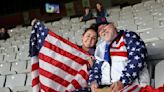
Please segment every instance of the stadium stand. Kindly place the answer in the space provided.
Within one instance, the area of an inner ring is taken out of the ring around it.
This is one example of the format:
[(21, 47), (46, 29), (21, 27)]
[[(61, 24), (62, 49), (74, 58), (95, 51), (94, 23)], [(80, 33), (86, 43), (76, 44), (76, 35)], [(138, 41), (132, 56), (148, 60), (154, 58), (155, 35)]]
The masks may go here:
[[(163, 73), (164, 72), (159, 72), (163, 69), (164, 49), (163, 50), (164, 42), (164, 36), (163, 38), (164, 32), (164, 0), (149, 0), (151, 1), (146, 1), (136, 4), (132, 6), (127, 6), (122, 8), (118, 7), (112, 7), (111, 9), (107, 9), (107, 10), (110, 15), (109, 19), (108, 20), (112, 21), (117, 24), (117, 28), (122, 29), (126, 29), (137, 32), (145, 42), (148, 50), (148, 58), (149, 58), (147, 62), (149, 66), (149, 71), (151, 75), (151, 79), (156, 81), (152, 81), (152, 87), (154, 83), (156, 88), (157, 87), (163, 83), (164, 83), (164, 81), (160, 81), (164, 78)], [(17, 27), (10, 30), (9, 31), (10, 36), (11, 34), (11, 38), (7, 39), (7, 41), (0, 41), (0, 92), (32, 92), (31, 88), (31, 78), (30, 69), (31, 71), (30, 57), (28, 57), (28, 46), (31, 30), (31, 26), (27, 26), (29, 27)], [(69, 19), (71, 18), (66, 17), (58, 21), (51, 22), (45, 23), (46, 26), (59, 35), (71, 41), (76, 44), (80, 45), (81, 43), (81, 37), (84, 29), (88, 27), (93, 23), (95, 23), (95, 20), (91, 20), (86, 22), (79, 22), (79, 17)], [(101, 41), (101, 40), (102, 39), (99, 39), (98, 45)], [(158, 63), (155, 66), (153, 62)]]
[(156, 88), (160, 86), (162, 86), (160, 85), (164, 83), (164, 73), (160, 73), (162, 72), (160, 71), (164, 69), (163, 65), (164, 67), (164, 61), (163, 60), (157, 64), (155, 68), (155, 86)]

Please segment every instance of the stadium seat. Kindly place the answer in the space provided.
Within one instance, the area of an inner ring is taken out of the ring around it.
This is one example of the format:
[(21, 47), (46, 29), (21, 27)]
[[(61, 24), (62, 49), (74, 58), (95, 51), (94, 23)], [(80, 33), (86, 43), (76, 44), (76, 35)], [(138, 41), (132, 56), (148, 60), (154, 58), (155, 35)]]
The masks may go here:
[(16, 61), (16, 53), (12, 52), (8, 53), (7, 52), (4, 58), (4, 61), (12, 62)]
[(7, 75), (12, 74), (16, 74), (16, 72), (12, 71), (10, 71), (11, 65), (11, 63), (6, 63), (8, 62), (4, 63), (0, 63), (0, 75)]
[(151, 30), (147, 30), (141, 33), (140, 34), (141, 38), (145, 41), (143, 42), (150, 42), (160, 40), (161, 34), (162, 34), (164, 33), (160, 30), (159, 30), (149, 29)]
[(0, 54), (0, 63), (2, 63), (4, 59), (4, 55), (2, 54)]
[(26, 72), (27, 62), (25, 61), (15, 61), (17, 62), (12, 62), (11, 71), (14, 71), (18, 73), (22, 73)]
[(31, 73), (28, 73), (27, 76), (26, 82), (25, 86), (31, 86), (32, 84), (32, 82)]
[(163, 85), (164, 83), (164, 71), (163, 73), (164, 67), (164, 60), (162, 60), (162, 61), (158, 63), (155, 67), (155, 87), (157, 88)]
[(164, 59), (164, 47), (163, 49), (164, 44), (164, 40), (157, 40), (159, 41), (155, 41), (147, 43), (147, 47), (149, 59), (155, 60), (160, 59)]
[(4, 76), (0, 76), (0, 87), (4, 87), (6, 77)]
[(72, 18), (71, 17), (70, 22), (74, 23), (78, 23), (80, 21), (78, 17), (76, 18)]
[(25, 86), (26, 74), (17, 74), (13, 75), (8, 75), (6, 79), (6, 82), (5, 87), (8, 87), (13, 90), (14, 87)]
[(9, 88), (5, 87), (0, 87), (0, 92), (11, 92)]
[(16, 86), (18, 87), (14, 87), (12, 91), (13, 92), (33, 92), (32, 89), (32, 87), (30, 86)]

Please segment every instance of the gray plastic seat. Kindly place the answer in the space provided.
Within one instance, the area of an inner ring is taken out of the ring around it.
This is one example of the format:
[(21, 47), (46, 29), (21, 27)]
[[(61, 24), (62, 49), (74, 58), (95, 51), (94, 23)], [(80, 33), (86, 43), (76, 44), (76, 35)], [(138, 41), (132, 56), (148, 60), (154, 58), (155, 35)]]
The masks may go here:
[(162, 85), (164, 85), (164, 71), (163, 73), (164, 67), (164, 60), (162, 60), (162, 61), (158, 63), (155, 67), (155, 87), (157, 88), (161, 86)]

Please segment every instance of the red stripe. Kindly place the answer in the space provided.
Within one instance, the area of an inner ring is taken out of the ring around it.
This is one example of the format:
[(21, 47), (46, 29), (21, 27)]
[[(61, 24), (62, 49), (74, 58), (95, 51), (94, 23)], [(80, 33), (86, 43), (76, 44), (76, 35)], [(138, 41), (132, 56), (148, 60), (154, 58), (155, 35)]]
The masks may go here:
[(38, 69), (39, 69), (39, 62), (32, 64), (32, 71), (34, 71)]
[(32, 79), (32, 87), (33, 87), (38, 84), (39, 84), (39, 76), (35, 77), (37, 78)]
[(79, 57), (72, 54), (71, 53), (64, 50), (46, 41), (44, 43), (44, 47), (46, 47), (54, 51), (55, 52), (60, 54), (68, 58), (69, 58), (74, 61), (82, 65), (89, 63), (85, 60)]
[(122, 92), (127, 89), (129, 89), (127, 88), (131, 85), (128, 85), (126, 86), (122, 89), (119, 91)]
[(118, 47), (113, 47), (111, 44), (111, 48), (118, 49), (122, 48), (121, 47), (125, 46), (125, 44), (123, 40), (119, 45)]
[(71, 84), (76, 88), (74, 89), (77, 89), (81, 88), (80, 84), (76, 81), (78, 80), (72, 80)]
[(45, 91), (46, 92), (59, 92), (51, 88), (44, 85), (45, 84), (40, 83), (40, 85), (41, 89)]
[(87, 52), (80, 48), (75, 44), (67, 40), (60, 36), (59, 36), (53, 32), (49, 30), (48, 33), (50, 35), (61, 41), (65, 43), (78, 50), (79, 51), (83, 52), (84, 54), (89, 55)]
[(77, 74), (77, 71), (73, 69), (69, 66), (65, 65), (67, 64), (61, 63), (61, 62), (54, 59), (41, 53), (39, 53), (39, 59), (43, 60), (43, 61), (48, 63), (63, 70), (64, 71), (74, 76)]
[(69, 82), (60, 77), (59, 76), (49, 72), (41, 68), (39, 69), (40, 75), (44, 76), (49, 79), (62, 85), (65, 87), (67, 87), (69, 84)]
[(110, 55), (113, 56), (120, 56), (127, 57), (128, 56), (127, 52), (110, 52)]
[(88, 80), (89, 76), (84, 70), (80, 70), (79, 74), (87, 81)]
[(138, 86), (139, 85), (135, 85), (135, 86), (128, 90), (127, 92), (131, 92), (135, 90)]

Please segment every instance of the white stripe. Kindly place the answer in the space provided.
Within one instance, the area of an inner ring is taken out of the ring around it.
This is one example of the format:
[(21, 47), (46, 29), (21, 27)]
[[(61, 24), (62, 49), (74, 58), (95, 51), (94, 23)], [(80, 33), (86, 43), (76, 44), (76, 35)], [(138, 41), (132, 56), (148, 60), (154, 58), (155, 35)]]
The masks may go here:
[[(78, 81), (78, 82), (81, 86), (86, 87), (87, 85), (86, 86), (87, 83), (85, 79), (83, 78), (81, 74), (77, 74), (75, 78), (74, 79)], [(82, 70), (84, 70), (87, 74), (87, 69), (86, 71), (87, 67), (88, 66), (84, 65)]]
[(32, 90), (34, 91), (32, 92), (39, 92), (40, 88), (40, 85), (38, 84), (34, 86), (33, 86)]
[(45, 92), (42, 88), (41, 91), (41, 92)]
[(58, 39), (55, 38), (55, 37), (48, 35), (45, 40), (58, 47), (68, 52), (72, 53), (72, 54), (80, 57), (86, 60), (90, 59), (89, 58), (88, 55), (87, 55), (80, 51), (71, 47), (71, 46), (63, 42)]
[(125, 42), (123, 36), (122, 36), (117, 44), (116, 45), (116, 41), (115, 40), (112, 44), (113, 47), (118, 47), (119, 46), (121, 42)]
[(117, 56), (111, 56), (111, 60), (115, 62), (127, 62), (128, 60), (128, 58), (127, 57)]
[(69, 85), (68, 86), (66, 90), (70, 92), (74, 91), (75, 89), (73, 85), (71, 84)]
[(127, 52), (126, 46), (122, 46), (122, 47), (119, 48), (121, 49), (117, 49), (111, 48), (110, 51), (113, 52), (118, 52), (122, 51)]
[(31, 65), (32, 65), (39, 62), (39, 61), (37, 56), (33, 56), (31, 59)]
[(55, 52), (48, 48), (44, 47), (42, 47), (41, 51), (40, 49), (40, 53), (41, 53), (52, 58), (53, 58), (53, 59), (65, 64), (75, 70), (78, 71), (80, 70), (81, 65), (70, 59), (66, 57)]
[(51, 80), (41, 75), (39, 77), (41, 81), (41, 83), (50, 88), (60, 92), (65, 92), (65, 90), (66, 88), (58, 83)]
[(40, 71), (36, 70), (31, 72), (32, 78), (33, 79), (39, 76), (39, 72)]
[[(86, 83), (87, 85), (87, 81), (79, 74), (75, 76), (74, 79), (75, 80), (79, 83), (79, 85), (83, 87), (87, 87)], [(74, 87), (71, 83), (69, 86), (68, 84), (67, 90), (70, 91), (74, 91), (75, 88)]]
[(69, 82), (75, 77), (73, 76), (59, 68), (52, 65), (41, 60), (39, 60), (40, 64), (39, 62), (40, 66), (40, 68), (41, 68), (53, 74), (57, 75), (62, 78), (68, 81)]
[[(125, 87), (123, 90), (123, 92), (126, 92), (130, 90), (135, 86), (137, 85), (133, 84), (128, 87)], [(137, 86), (138, 87), (131, 91), (134, 92), (139, 92), (140, 88), (141, 87)]]

